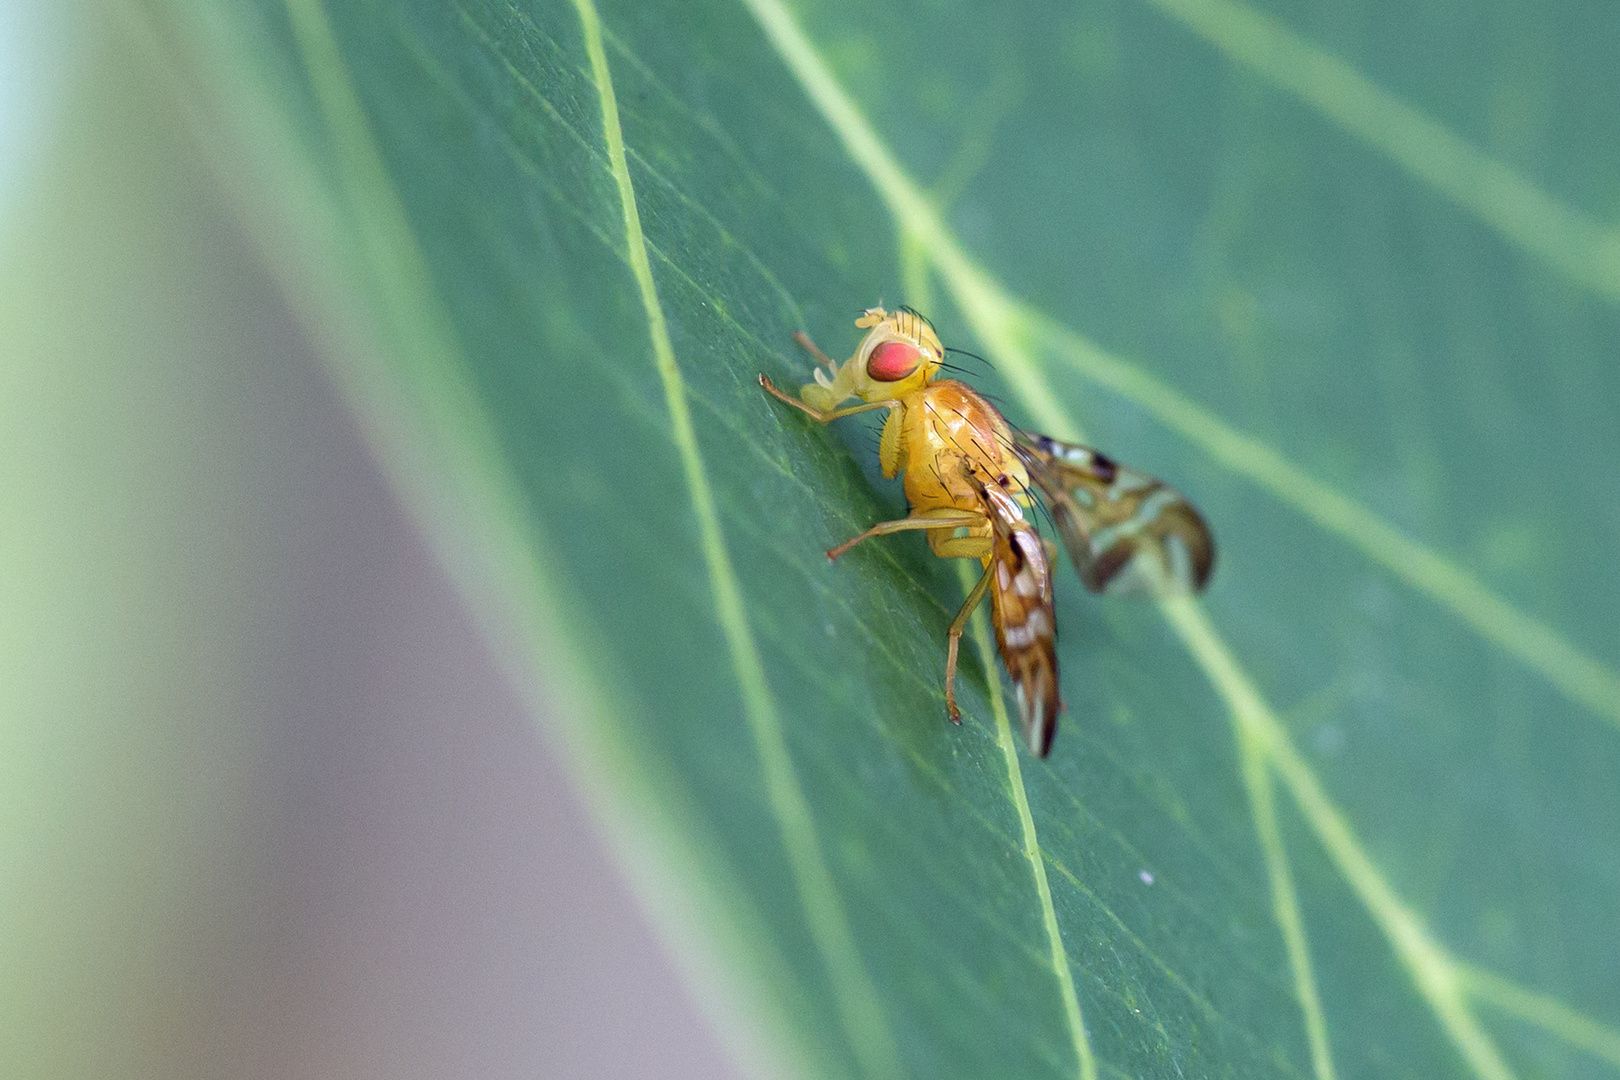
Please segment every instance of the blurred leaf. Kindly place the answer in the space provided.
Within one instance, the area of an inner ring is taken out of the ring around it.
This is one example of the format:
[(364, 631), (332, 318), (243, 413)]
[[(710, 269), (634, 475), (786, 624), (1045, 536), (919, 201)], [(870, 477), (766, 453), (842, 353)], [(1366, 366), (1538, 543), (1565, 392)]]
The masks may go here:
[[(335, 362), (391, 467), (496, 628), (517, 629), (518, 669), (575, 695), (570, 738), (655, 912), (720, 947), (733, 998), (810, 1072), (830, 1076), (1597, 1076), (1620, 1068), (1620, 675), (1612, 598), (1620, 592), (1620, 330), (1610, 217), (1620, 202), (1612, 11), (1502, 7), (1461, 22), (1442, 4), (1255, 10), (1226, 2), (1084, 6), (806, 3), (795, 18), (775, 4), (493, 3), (214, 5), (151, 0), (146, 21), (219, 134), (221, 160), (289, 289), (331, 333)], [(963, 727), (943, 723), (942, 638), (962, 583), (914, 537), (872, 544), (829, 567), (821, 550), (904, 507), (896, 485), (876, 479), (870, 422), (821, 429), (764, 398), (757, 372), (792, 386), (808, 371), (788, 335), (803, 328), (836, 356), (854, 345), (853, 314), (878, 300), (925, 305), (947, 342), (986, 353), (1000, 371), (981, 378), (1019, 421), (1073, 430), (1192, 493), (1215, 525), (1223, 554), (1207, 607), (1095, 600), (1064, 572), (1058, 601), (1068, 713), (1048, 762), (1011, 752), (995, 669), (968, 663)]]

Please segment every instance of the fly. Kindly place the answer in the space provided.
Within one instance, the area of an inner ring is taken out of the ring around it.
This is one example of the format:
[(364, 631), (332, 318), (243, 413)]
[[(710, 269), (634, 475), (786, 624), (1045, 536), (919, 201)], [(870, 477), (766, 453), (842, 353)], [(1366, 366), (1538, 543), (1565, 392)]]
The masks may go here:
[(823, 423), (865, 411), (888, 410), (878, 447), (884, 477), (903, 472), (909, 516), (877, 524), (826, 553), (833, 560), (868, 538), (909, 530), (922, 530), (935, 556), (979, 559), (984, 571), (948, 628), (945, 698), (951, 721), (961, 722), (953, 688), (960, 638), (971, 614), (989, 594), (998, 650), (1015, 688), (1022, 728), (1031, 751), (1042, 758), (1049, 752), (1060, 704), (1051, 575), (1046, 546), (1025, 512), (1039, 493), (1084, 584), (1094, 592), (1115, 592), (1154, 582), (1189, 592), (1204, 588), (1213, 566), (1215, 545), (1198, 510), (1172, 487), (1083, 446), (1015, 430), (992, 404), (962, 381), (936, 378), (946, 354), (930, 322), (909, 307), (889, 312), (878, 306), (864, 312), (855, 325), (868, 331), (849, 361), (837, 365), (800, 331), (794, 339), (821, 364), (796, 399), (760, 375), (760, 384), (768, 393)]

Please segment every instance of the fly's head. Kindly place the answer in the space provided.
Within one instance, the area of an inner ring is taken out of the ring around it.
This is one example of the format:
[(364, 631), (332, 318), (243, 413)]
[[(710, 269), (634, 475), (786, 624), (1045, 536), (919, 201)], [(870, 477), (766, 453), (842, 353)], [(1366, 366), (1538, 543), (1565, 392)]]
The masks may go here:
[(808, 403), (824, 410), (855, 396), (865, 401), (897, 400), (924, 387), (931, 381), (944, 359), (944, 350), (933, 328), (924, 317), (908, 307), (889, 312), (879, 307), (866, 310), (855, 325), (869, 330), (853, 356), (830, 375), (819, 367), (815, 373), (816, 382), (801, 388), (801, 397)]

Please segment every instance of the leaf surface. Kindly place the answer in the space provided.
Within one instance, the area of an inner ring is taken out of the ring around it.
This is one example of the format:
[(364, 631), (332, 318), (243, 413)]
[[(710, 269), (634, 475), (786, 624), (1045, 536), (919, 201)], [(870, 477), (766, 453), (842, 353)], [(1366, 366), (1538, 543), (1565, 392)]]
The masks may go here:
[[(1620, 623), (1620, 483), (1620, 257), (1612, 217), (1620, 114), (1600, 15), (1505, 7), (1462, 27), (1440, 5), (1250, 6), (1189, 0), (1081, 5), (644, 3), (152, 3), (148, 21), (241, 151), (268, 250), (313, 317), (365, 330), (333, 357), (389, 463), (495, 626), (514, 626), (518, 671), (574, 688), (576, 748), (601, 803), (671, 871), (735, 996), (807, 1073), (836, 1077), (1601, 1076), (1620, 1068)], [(1221, 558), (1203, 605), (1096, 599), (1064, 569), (1057, 597), (1066, 712), (1049, 760), (1012, 749), (999, 671), (968, 650), (960, 729), (943, 721), (943, 638), (964, 584), (912, 534), (870, 543), (828, 566), (825, 548), (905, 509), (897, 486), (876, 476), (874, 420), (823, 428), (765, 398), (754, 379), (808, 380), (793, 330), (847, 356), (858, 310), (881, 301), (924, 308), (949, 344), (984, 354), (995, 370), (969, 373), (1019, 422), (1086, 439), (1188, 492), (1215, 527)]]

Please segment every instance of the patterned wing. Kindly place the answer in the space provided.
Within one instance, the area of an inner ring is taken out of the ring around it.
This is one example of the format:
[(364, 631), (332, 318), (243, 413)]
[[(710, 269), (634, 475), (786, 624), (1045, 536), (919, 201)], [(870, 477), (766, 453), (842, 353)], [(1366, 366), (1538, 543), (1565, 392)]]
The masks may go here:
[(1000, 487), (991, 483), (984, 490), (993, 536), (992, 616), (1000, 655), (1015, 687), (1021, 722), (1031, 752), (1043, 758), (1049, 751), (1061, 705), (1059, 696), (1051, 574), (1039, 534), (1024, 518), (1016, 501)]
[(1213, 538), (1199, 513), (1179, 492), (1151, 476), (1119, 465), (1095, 450), (1037, 435), (1017, 435), (1016, 450), (1045, 499), (1059, 533), (1084, 584), (1094, 592), (1123, 592), (1151, 584), (1144, 577), (1143, 553), (1156, 555), (1166, 583), (1181, 591), (1201, 591), (1212, 572), (1215, 554)]

